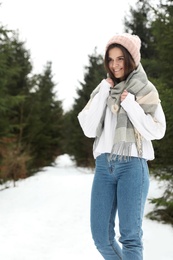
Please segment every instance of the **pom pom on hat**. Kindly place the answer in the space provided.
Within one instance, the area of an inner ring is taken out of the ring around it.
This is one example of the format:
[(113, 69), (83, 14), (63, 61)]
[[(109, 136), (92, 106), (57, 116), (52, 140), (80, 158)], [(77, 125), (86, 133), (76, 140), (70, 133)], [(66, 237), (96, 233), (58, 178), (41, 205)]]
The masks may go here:
[(134, 60), (134, 61), (137, 67), (139, 65), (141, 57), (140, 50), (141, 46), (141, 42), (140, 38), (136, 35), (134, 35), (127, 33), (121, 33), (123, 34), (118, 34), (112, 37), (108, 42), (106, 46), (106, 50), (107, 50), (109, 46), (115, 43), (119, 44), (126, 48), (131, 55)]

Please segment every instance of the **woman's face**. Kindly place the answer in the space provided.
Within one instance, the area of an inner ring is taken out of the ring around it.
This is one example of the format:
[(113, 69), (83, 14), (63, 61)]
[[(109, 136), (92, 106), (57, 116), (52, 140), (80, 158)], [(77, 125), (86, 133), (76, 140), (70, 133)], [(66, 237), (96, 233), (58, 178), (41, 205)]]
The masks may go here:
[(116, 47), (112, 47), (114, 48), (110, 49), (108, 54), (109, 60), (109, 68), (113, 74), (115, 78), (122, 80), (123, 80), (125, 72), (124, 69), (125, 66), (124, 61), (124, 57), (122, 52), (120, 48)]

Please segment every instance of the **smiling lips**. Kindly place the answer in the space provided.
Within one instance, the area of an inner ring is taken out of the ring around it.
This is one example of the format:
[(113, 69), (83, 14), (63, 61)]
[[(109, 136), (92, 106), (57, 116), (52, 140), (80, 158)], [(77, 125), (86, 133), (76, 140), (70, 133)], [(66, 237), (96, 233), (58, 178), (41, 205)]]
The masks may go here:
[(121, 69), (113, 70), (113, 73), (116, 73), (121, 71), (123, 69), (119, 68)]

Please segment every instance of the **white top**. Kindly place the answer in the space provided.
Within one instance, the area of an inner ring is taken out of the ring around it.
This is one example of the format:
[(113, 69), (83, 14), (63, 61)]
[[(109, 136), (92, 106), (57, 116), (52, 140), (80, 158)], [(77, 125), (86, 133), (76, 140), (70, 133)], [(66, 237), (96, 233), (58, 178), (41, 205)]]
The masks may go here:
[[(154, 160), (154, 153), (153, 146), (150, 140), (160, 139), (164, 136), (166, 128), (166, 123), (164, 114), (160, 103), (155, 112), (154, 118), (150, 115), (145, 113), (141, 107), (135, 100), (134, 96), (129, 92), (127, 96), (121, 103), (121, 105), (127, 113), (130, 120), (134, 126), (142, 136), (143, 148), (143, 155), (142, 157), (148, 160)], [(84, 108), (78, 115), (78, 119), (81, 126), (85, 135), (90, 138), (96, 138), (96, 130), (106, 105), (106, 102), (109, 95), (110, 85), (104, 78), (99, 85), (101, 90), (97, 93), (94, 97)], [(114, 137), (115, 129), (117, 122), (117, 115), (112, 113), (107, 105), (106, 111), (104, 127), (101, 136), (97, 145), (93, 151), (94, 158), (95, 158), (102, 153), (111, 153), (113, 145), (113, 141)], [(135, 144), (133, 144), (131, 156), (138, 157), (137, 149)]]

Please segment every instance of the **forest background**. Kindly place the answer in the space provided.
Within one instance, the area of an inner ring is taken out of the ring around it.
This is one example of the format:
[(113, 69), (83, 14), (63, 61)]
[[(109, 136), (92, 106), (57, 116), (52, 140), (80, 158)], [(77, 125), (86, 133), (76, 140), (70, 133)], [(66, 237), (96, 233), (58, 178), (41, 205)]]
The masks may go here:
[[(57, 156), (68, 153), (78, 166), (90, 168), (94, 167), (94, 162), (92, 151), (93, 139), (89, 139), (85, 137), (78, 123), (77, 116), (89, 99), (91, 92), (105, 76), (105, 70), (103, 64), (103, 58), (101, 54), (97, 53), (97, 47), (88, 57), (89, 61), (87, 66), (84, 69), (84, 82), (79, 82), (80, 86), (77, 90), (77, 96), (72, 107), (69, 111), (64, 111), (62, 104), (54, 90), (56, 85), (53, 79), (52, 65), (51, 60), (47, 62), (41, 74), (32, 74), (31, 53), (25, 48), (25, 42), (20, 41), (17, 31), (10, 30), (1, 25), (0, 30), (0, 140), (0, 183), (6, 183), (7, 188), (9, 179), (15, 181), (21, 178), (26, 178), (34, 174), (46, 166), (53, 165)], [(166, 118), (167, 124), (166, 136), (161, 140), (153, 142), (155, 150), (156, 159), (149, 163), (150, 171), (155, 177), (165, 181), (165, 191), (162, 197), (153, 199), (151, 202), (155, 204), (155, 210), (150, 213), (149, 217), (161, 221), (173, 224), (173, 167), (172, 163), (173, 147), (173, 114), (172, 110), (173, 92), (173, 0), (160, 1), (156, 6), (151, 4), (145, 1), (137, 1), (135, 7), (131, 7), (129, 11), (129, 16), (124, 17), (124, 31), (139, 35), (142, 42), (141, 52), (142, 56), (142, 64), (147, 73), (149, 78), (156, 86), (159, 92)]]

